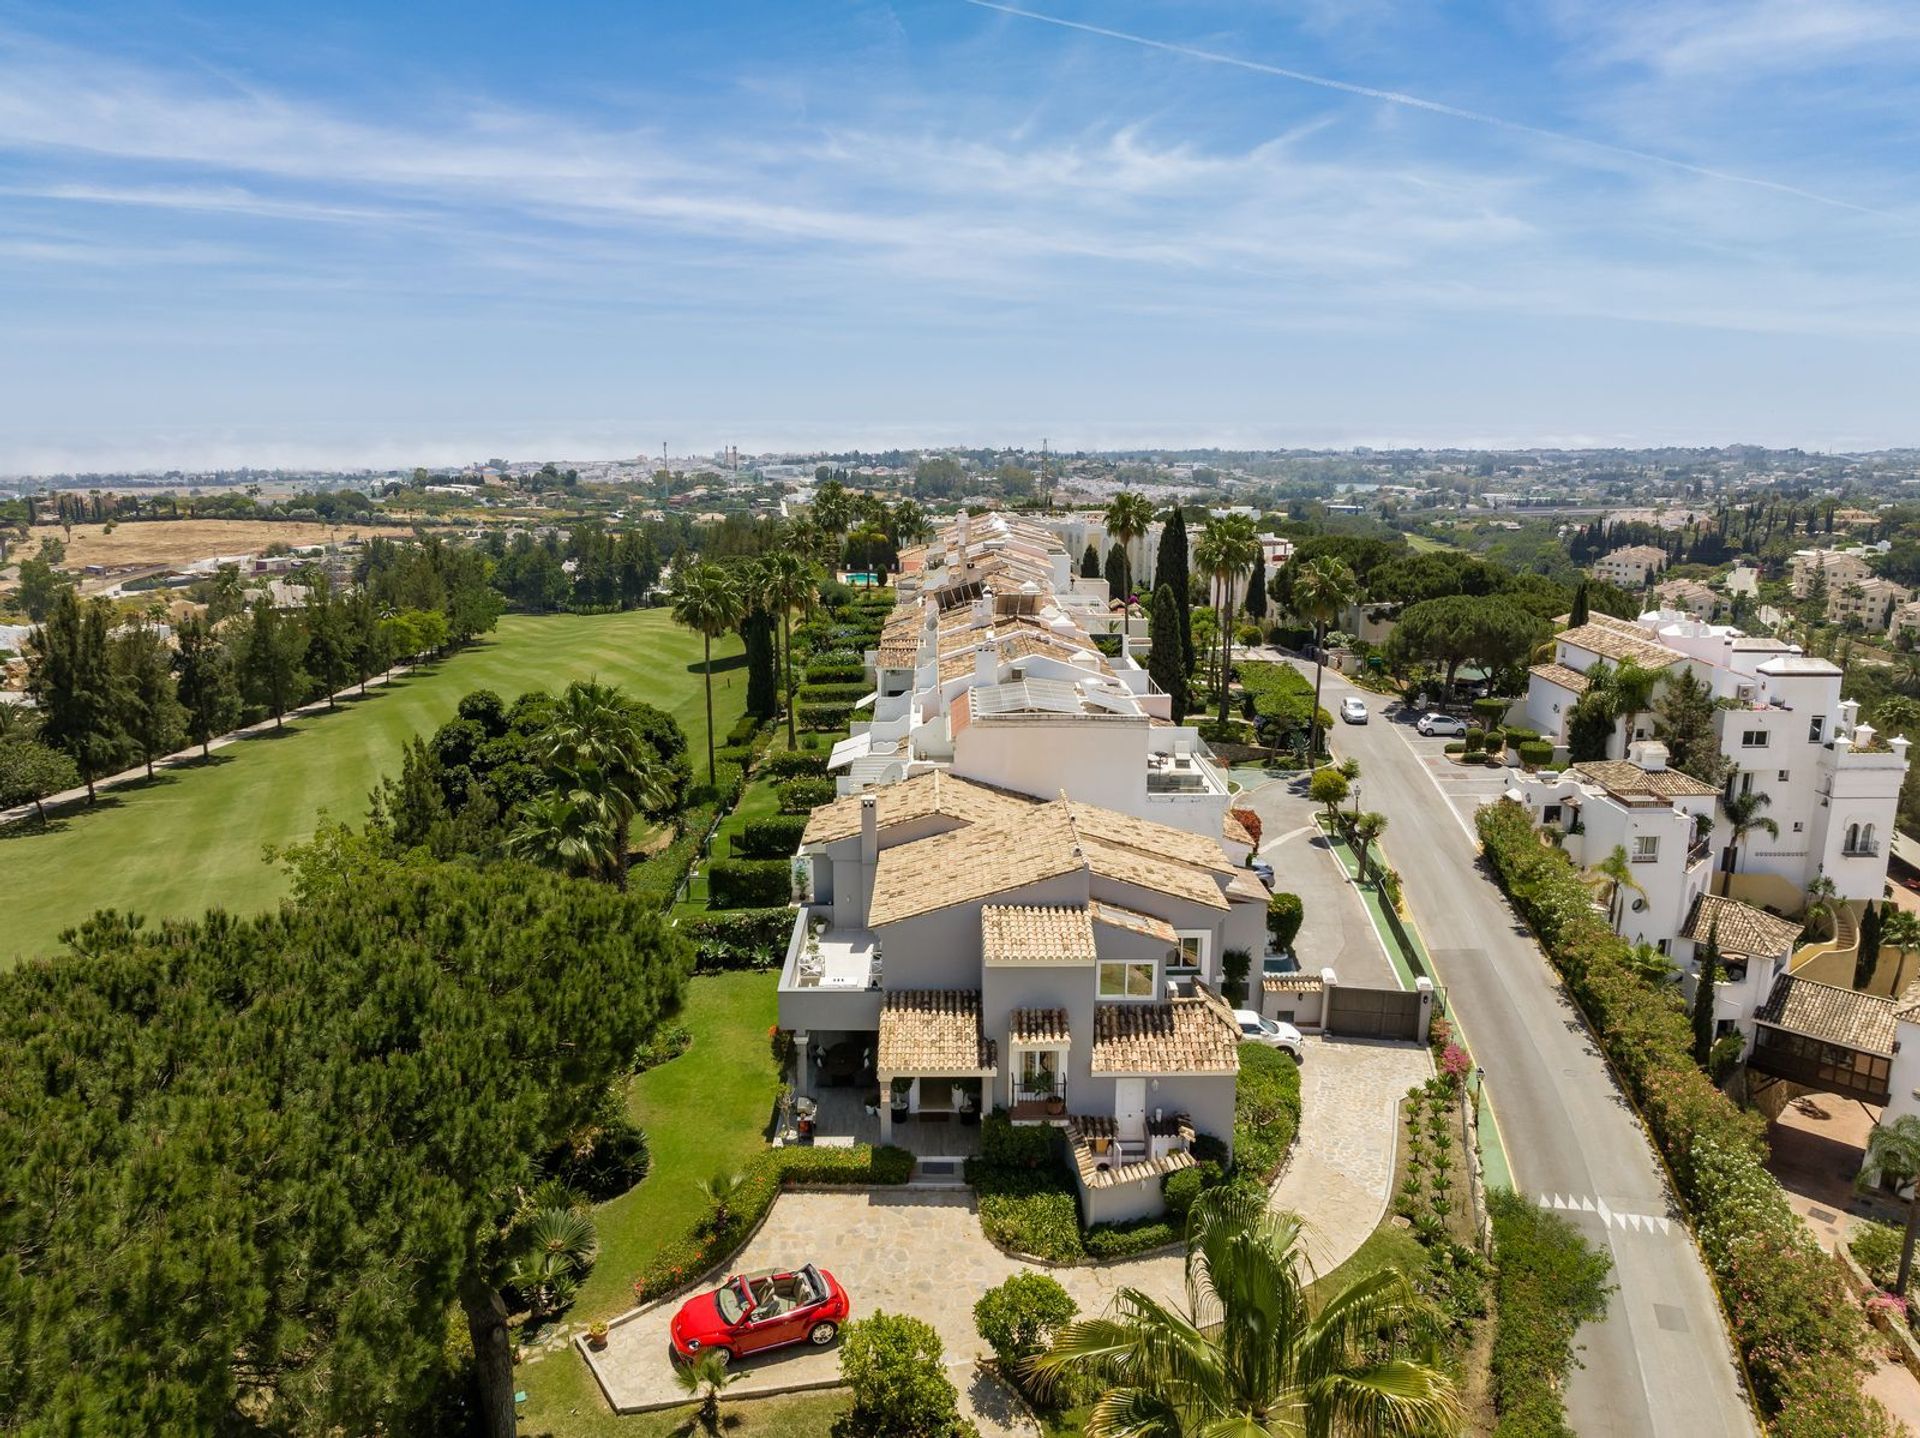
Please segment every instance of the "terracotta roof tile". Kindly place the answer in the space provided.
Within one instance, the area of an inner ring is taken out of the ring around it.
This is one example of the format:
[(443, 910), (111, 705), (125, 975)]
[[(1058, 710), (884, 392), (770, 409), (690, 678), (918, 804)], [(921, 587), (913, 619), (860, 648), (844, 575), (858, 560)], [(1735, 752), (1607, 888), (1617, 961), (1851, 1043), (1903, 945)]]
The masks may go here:
[(1321, 992), (1324, 982), (1321, 974), (1291, 973), (1265, 976), (1260, 983), (1264, 993), (1304, 993)]
[(879, 1022), (876, 1067), (883, 1076), (955, 1076), (992, 1075), (996, 1069), (996, 1045), (981, 1032), (979, 992), (970, 990), (917, 990), (886, 992)]
[(1774, 915), (1732, 898), (1703, 894), (1696, 901), (1682, 936), (1702, 944), (1707, 942), (1710, 934), (1717, 934), (1717, 943), (1722, 952), (1749, 957), (1768, 957), (1790, 952), (1801, 931), (1801, 925)]
[[(1102, 1188), (1159, 1177), (1197, 1164), (1188, 1148), (1175, 1149), (1156, 1158), (1123, 1162), (1121, 1154), (1112, 1145), (1118, 1136), (1115, 1121), (1107, 1116), (1075, 1116), (1068, 1125), (1068, 1145), (1083, 1188)], [(1179, 1136), (1189, 1147), (1197, 1136), (1187, 1115), (1181, 1114), (1148, 1129), (1163, 1129), (1166, 1136)], [(1105, 1152), (1094, 1152), (1094, 1140), (1105, 1140)]]
[(991, 964), (1060, 964), (1093, 962), (1096, 956), (1091, 916), (1087, 907), (985, 906), (981, 909), (982, 961)]
[(1660, 669), (1681, 661), (1687, 656), (1656, 641), (1639, 625), (1605, 616), (1594, 616), (1587, 624), (1567, 630), (1556, 636), (1556, 642), (1564, 642), (1615, 661), (1631, 660), (1645, 667)]
[(1783, 974), (1777, 979), (1766, 1003), (1754, 1014), (1757, 1022), (1837, 1045), (1890, 1056), (1894, 1039), (1896, 1000)]
[(1012, 1043), (1030, 1045), (1066, 1044), (1071, 1042), (1067, 1012), (1063, 1009), (1047, 1008), (1043, 1009), (1014, 1009), (1009, 1014), (1009, 1039)]
[(1590, 682), (1584, 674), (1558, 662), (1532, 665), (1529, 672), (1575, 694), (1585, 694)]
[[(938, 814), (975, 824), (999, 816), (1016, 816), (1032, 809), (1032, 801), (958, 778), (937, 769), (894, 783), (880, 786), (870, 791), (878, 803), (877, 823), (883, 832), (893, 825)], [(802, 845), (831, 843), (859, 834), (863, 793), (841, 797), (813, 811), (803, 832)]]
[(1718, 789), (1676, 769), (1648, 770), (1626, 760), (1588, 761), (1572, 766), (1574, 772), (1599, 784), (1610, 793), (1624, 797), (1638, 796), (1675, 797), (1705, 797), (1717, 794)]
[(1237, 1073), (1239, 1031), (1217, 1006), (1202, 999), (1178, 998), (1159, 1004), (1104, 1003), (1096, 1005), (1091, 1070), (1096, 1074)]
[(1178, 936), (1171, 924), (1164, 920), (1116, 905), (1093, 900), (1088, 906), (1089, 913), (1095, 923), (1132, 932), (1160, 940), (1170, 945), (1178, 944)]

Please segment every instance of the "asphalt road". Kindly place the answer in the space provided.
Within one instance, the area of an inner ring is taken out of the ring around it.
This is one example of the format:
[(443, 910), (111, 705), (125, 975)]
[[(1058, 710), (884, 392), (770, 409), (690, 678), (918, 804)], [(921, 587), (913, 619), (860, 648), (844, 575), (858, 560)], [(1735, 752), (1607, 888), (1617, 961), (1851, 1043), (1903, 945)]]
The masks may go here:
[(1617, 1289), (1604, 1320), (1581, 1331), (1582, 1363), (1568, 1384), (1568, 1415), (1583, 1438), (1748, 1436), (1757, 1432), (1709, 1280), (1642, 1128), (1541, 951), (1481, 864), (1470, 818), (1475, 806), (1504, 788), (1498, 771), (1466, 771), (1445, 761), (1442, 740), (1423, 740), (1383, 697), (1355, 689), (1329, 671), (1324, 705), (1333, 711), (1347, 694), (1359, 694), (1373, 714), (1368, 725), (1335, 724), (1333, 751), (1360, 760), (1363, 807), (1387, 815), (1384, 850), (1403, 878), (1409, 907), (1487, 1079), (1516, 1181), (1528, 1194), (1560, 1209), (1583, 1233), (1612, 1253)]

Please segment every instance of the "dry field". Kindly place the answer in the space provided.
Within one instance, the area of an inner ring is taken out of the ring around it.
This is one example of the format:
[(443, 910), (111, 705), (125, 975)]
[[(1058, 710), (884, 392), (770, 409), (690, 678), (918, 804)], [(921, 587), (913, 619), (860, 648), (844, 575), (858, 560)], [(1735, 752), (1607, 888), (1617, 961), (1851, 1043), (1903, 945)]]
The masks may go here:
[[(68, 543), (63, 568), (78, 571), (86, 566), (183, 565), (215, 555), (257, 552), (276, 542), (297, 546), (378, 535), (404, 537), (413, 533), (408, 527), (389, 525), (341, 525), (256, 521), (185, 520), (120, 523), (108, 534), (102, 524), (75, 525)], [(59, 525), (40, 525), (33, 532), (36, 538), (62, 538)]]

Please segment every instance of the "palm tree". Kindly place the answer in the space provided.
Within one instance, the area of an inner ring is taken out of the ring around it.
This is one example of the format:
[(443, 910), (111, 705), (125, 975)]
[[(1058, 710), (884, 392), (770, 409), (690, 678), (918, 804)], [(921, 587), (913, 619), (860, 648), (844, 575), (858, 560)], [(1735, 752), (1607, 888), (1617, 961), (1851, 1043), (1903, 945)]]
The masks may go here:
[(722, 1169), (703, 1179), (696, 1181), (696, 1186), (712, 1207), (708, 1220), (709, 1227), (716, 1231), (725, 1227), (746, 1183), (745, 1172)]
[(1639, 977), (1645, 981), (1657, 985), (1669, 985), (1677, 976), (1678, 972), (1671, 959), (1652, 944), (1641, 942), (1633, 945), (1626, 955), (1627, 966)]
[(789, 747), (796, 748), (793, 696), (793, 668), (791, 652), (791, 612), (809, 603), (815, 591), (817, 575), (810, 562), (799, 553), (783, 549), (766, 556), (762, 598), (767, 607), (778, 615), (781, 629), (781, 662)]
[(1069, 1323), (1028, 1369), (1044, 1394), (1063, 1378), (1086, 1377), (1102, 1391), (1084, 1426), (1088, 1438), (1178, 1438), (1182, 1435), (1292, 1435), (1453, 1433), (1462, 1417), (1454, 1385), (1437, 1364), (1439, 1317), (1398, 1270), (1389, 1266), (1357, 1279), (1320, 1304), (1309, 1302), (1299, 1217), (1267, 1210), (1264, 1191), (1226, 1184), (1198, 1199), (1188, 1220), (1185, 1305), (1172, 1305), (1132, 1287), (1119, 1290), (1105, 1316)]
[(701, 1351), (689, 1362), (677, 1362), (672, 1365), (677, 1383), (699, 1406), (693, 1420), (686, 1426), (689, 1432), (695, 1424), (708, 1435), (719, 1435), (722, 1431), (719, 1403), (721, 1392), (741, 1375), (729, 1369), (727, 1349), (714, 1348)]
[(1352, 570), (1344, 561), (1328, 556), (1306, 562), (1293, 580), (1291, 608), (1314, 629), (1316, 666), (1314, 704), (1310, 734), (1309, 756), (1318, 752), (1321, 739), (1320, 720), (1325, 635), (1328, 627), (1346, 608), (1358, 601), (1360, 593), (1358, 582)]
[(1608, 697), (1616, 715), (1625, 719), (1625, 742), (1630, 745), (1634, 739), (1638, 715), (1651, 707), (1654, 690), (1665, 676), (1663, 672), (1628, 659), (1621, 661), (1608, 678)]
[(897, 547), (910, 547), (925, 543), (933, 534), (933, 527), (921, 505), (911, 498), (905, 498), (892, 511), (889, 522), (891, 535)]
[[(1920, 1179), (1920, 1116), (1908, 1114), (1890, 1123), (1882, 1122), (1871, 1131), (1867, 1147), (1867, 1167), (1903, 1187)], [(1893, 1291), (1902, 1297), (1906, 1294), (1910, 1276), (1917, 1232), (1920, 1232), (1920, 1186), (1909, 1196), (1907, 1218), (1898, 1272)]]
[(562, 1207), (538, 1210), (517, 1233), (517, 1252), (509, 1263), (505, 1281), (524, 1296), (536, 1317), (551, 1313), (570, 1302), (581, 1277), (597, 1255), (597, 1238), (593, 1221), (585, 1215)]
[(1907, 952), (1920, 947), (1920, 916), (1906, 909), (1887, 904), (1882, 906), (1880, 938), (1883, 946), (1893, 947), (1899, 954), (1893, 984), (1889, 992), (1897, 997), (1903, 991), (1904, 963)]
[(614, 842), (613, 869), (616, 885), (625, 888), (631, 822), (636, 813), (658, 809), (665, 799), (655, 750), (646, 738), (631, 707), (618, 689), (591, 680), (573, 683), (561, 694), (544, 737), (547, 765), (562, 777), (561, 789), (599, 795), (611, 820)]
[(1839, 903), (1837, 886), (1830, 877), (1821, 872), (1808, 884), (1804, 914), (1805, 923), (1810, 927), (1817, 917), (1822, 923), (1826, 937), (1830, 938), (1836, 935)]
[(1586, 872), (1582, 879), (1591, 887), (1605, 890), (1607, 899), (1607, 912), (1610, 925), (1618, 929), (1617, 905), (1622, 891), (1630, 889), (1644, 897), (1645, 890), (1635, 877), (1624, 845), (1616, 845), (1606, 859)]
[(611, 876), (617, 869), (615, 828), (610, 811), (585, 790), (566, 790), (538, 795), (523, 802), (516, 810), (517, 822), (506, 838), (506, 850), (514, 856), (576, 876), (592, 877)]
[(725, 634), (739, 622), (746, 604), (733, 575), (723, 566), (710, 562), (701, 562), (677, 571), (670, 601), (674, 621), (703, 635), (707, 743), (710, 786), (715, 779), (713, 704), (711, 682), (711, 645), (714, 638)]
[(1259, 540), (1251, 519), (1245, 516), (1227, 515), (1210, 520), (1195, 549), (1195, 561), (1211, 577), (1221, 621), (1222, 658), (1219, 679), (1219, 722), (1226, 725), (1230, 681), (1234, 583), (1250, 571), (1260, 554)]
[(1369, 861), (1372, 845), (1385, 831), (1388, 824), (1387, 816), (1377, 812), (1370, 811), (1357, 814), (1353, 817), (1351, 829), (1355, 845), (1358, 850), (1359, 882), (1364, 885), (1368, 879)]
[(1154, 519), (1154, 508), (1142, 494), (1123, 490), (1108, 502), (1104, 512), (1104, 524), (1108, 533), (1128, 556), (1130, 568), (1133, 558), (1132, 543), (1147, 533)]
[(1777, 838), (1780, 832), (1778, 823), (1763, 815), (1762, 810), (1770, 804), (1770, 796), (1761, 791), (1747, 791), (1722, 799), (1722, 807), (1731, 828), (1732, 836), (1721, 891), (1723, 895), (1730, 892), (1732, 875), (1737, 871), (1740, 849), (1747, 835), (1757, 830)]

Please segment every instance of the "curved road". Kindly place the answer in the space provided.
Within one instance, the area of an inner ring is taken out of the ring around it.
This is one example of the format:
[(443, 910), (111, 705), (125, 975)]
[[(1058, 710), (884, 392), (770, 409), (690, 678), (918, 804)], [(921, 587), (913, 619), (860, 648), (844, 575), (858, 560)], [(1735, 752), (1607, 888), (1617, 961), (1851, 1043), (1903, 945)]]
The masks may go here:
[(1581, 1330), (1582, 1363), (1567, 1388), (1568, 1415), (1583, 1438), (1708, 1437), (1757, 1433), (1711, 1286), (1643, 1130), (1541, 951), (1481, 865), (1470, 816), (1477, 803), (1500, 792), (1499, 772), (1463, 770), (1443, 759), (1441, 741), (1421, 739), (1383, 697), (1355, 689), (1329, 670), (1324, 703), (1332, 711), (1348, 694), (1358, 694), (1374, 714), (1367, 726), (1336, 725), (1330, 742), (1337, 754), (1360, 760), (1363, 807), (1389, 816), (1383, 846), (1405, 881), (1407, 901), (1487, 1079), (1516, 1181), (1530, 1196), (1553, 1203), (1589, 1238), (1612, 1253), (1617, 1288), (1604, 1321)]

